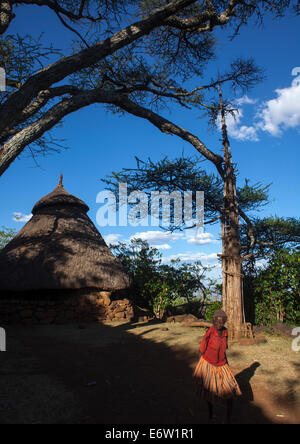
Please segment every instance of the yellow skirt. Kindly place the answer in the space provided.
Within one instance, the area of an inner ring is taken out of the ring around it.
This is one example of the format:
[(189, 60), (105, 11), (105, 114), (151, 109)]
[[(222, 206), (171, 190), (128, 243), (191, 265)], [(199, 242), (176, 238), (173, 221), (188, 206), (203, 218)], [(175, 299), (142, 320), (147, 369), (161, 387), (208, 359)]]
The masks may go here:
[(201, 356), (194, 373), (195, 388), (197, 396), (209, 402), (214, 403), (218, 401), (233, 398), (241, 395), (242, 394), (238, 384), (228, 364), (218, 367), (209, 363)]

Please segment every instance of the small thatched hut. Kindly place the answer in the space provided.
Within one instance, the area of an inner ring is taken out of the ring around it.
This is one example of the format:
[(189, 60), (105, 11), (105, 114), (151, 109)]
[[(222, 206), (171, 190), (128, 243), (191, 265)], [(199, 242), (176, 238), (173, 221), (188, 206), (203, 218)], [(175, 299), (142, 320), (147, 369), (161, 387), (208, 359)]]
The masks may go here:
[[(68, 193), (63, 187), (61, 178), (59, 184), (52, 192), (37, 202), (32, 211), (33, 217), (0, 253), (0, 293), (2, 302), (7, 301), (3, 312), (8, 311), (8, 303), (14, 301), (30, 303), (30, 308), (22, 306), (22, 312), (27, 311), (28, 318), (32, 316), (36, 318), (36, 310), (32, 308), (35, 300), (35, 307), (42, 307), (46, 299), (52, 307), (59, 305), (56, 311), (56, 316), (48, 317), (48, 321), (67, 318), (72, 321), (71, 306), (76, 313), (75, 318), (97, 318), (108, 319), (113, 317), (109, 308), (111, 304), (110, 297), (111, 292), (128, 288), (130, 283), (129, 278), (118, 259), (111, 252), (100, 234), (88, 216), (89, 207), (80, 199)], [(131, 312), (129, 301), (126, 300), (126, 306), (119, 318), (126, 318), (126, 310)], [(70, 312), (62, 316), (61, 304), (68, 305), (63, 308)], [(78, 308), (79, 304), (81, 316), (77, 316)], [(55, 310), (50, 309), (53, 316)], [(29, 317), (29, 311), (34, 312)], [(97, 312), (96, 307), (100, 307)]]

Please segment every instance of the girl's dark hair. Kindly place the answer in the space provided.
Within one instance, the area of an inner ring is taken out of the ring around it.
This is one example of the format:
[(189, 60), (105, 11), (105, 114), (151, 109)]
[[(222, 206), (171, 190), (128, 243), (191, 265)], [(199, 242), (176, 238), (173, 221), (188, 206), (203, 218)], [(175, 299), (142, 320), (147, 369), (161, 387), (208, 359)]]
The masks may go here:
[(216, 310), (216, 311), (213, 316), (213, 319), (217, 319), (215, 318), (220, 317), (224, 320), (225, 323), (227, 321), (227, 317), (226, 313), (222, 310)]

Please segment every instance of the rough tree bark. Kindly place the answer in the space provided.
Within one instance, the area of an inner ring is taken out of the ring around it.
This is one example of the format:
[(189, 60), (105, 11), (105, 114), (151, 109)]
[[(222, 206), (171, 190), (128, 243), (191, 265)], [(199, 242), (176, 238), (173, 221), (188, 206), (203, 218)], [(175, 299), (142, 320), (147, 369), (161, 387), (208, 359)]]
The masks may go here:
[(222, 294), (223, 308), (228, 317), (227, 326), (230, 339), (238, 339), (241, 337), (242, 325), (245, 321), (244, 316), (243, 287), (241, 268), (242, 263), (240, 239), (238, 202), (236, 194), (236, 179), (227, 132), (225, 113), (221, 89), (219, 86), (220, 105), (222, 124), (222, 129), (224, 156), (225, 175), (224, 182), (223, 208), (222, 223), (222, 255), (223, 289)]

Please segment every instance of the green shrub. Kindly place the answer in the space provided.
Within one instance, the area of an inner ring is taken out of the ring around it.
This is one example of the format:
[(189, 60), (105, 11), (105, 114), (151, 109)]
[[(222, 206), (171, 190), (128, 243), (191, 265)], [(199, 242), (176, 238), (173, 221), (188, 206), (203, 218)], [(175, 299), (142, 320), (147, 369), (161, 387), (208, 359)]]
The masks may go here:
[(213, 302), (207, 307), (205, 315), (205, 319), (210, 322), (212, 322), (213, 316), (216, 310), (221, 309), (222, 309), (222, 302), (220, 301), (216, 301), (214, 302)]

